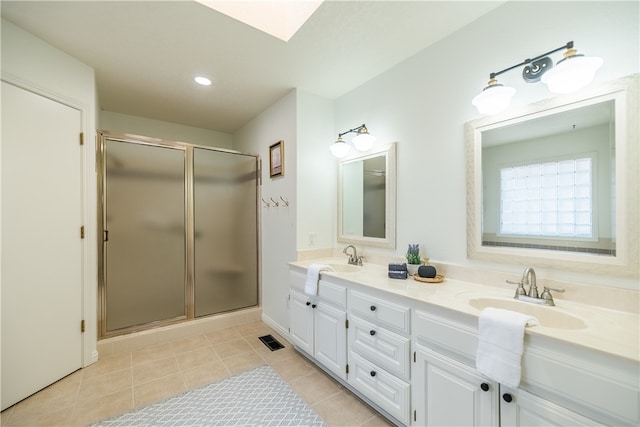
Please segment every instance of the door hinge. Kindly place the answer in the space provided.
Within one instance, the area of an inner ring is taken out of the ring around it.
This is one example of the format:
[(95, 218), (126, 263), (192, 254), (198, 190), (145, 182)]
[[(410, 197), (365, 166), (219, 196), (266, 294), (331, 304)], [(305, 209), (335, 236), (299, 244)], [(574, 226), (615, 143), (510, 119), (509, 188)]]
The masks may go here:
[(416, 362), (416, 352), (414, 351), (413, 355), (414, 363)]
[(79, 135), (79, 141), (81, 146), (85, 145), (84, 144), (84, 134), (82, 131)]
[(346, 364), (346, 374), (349, 374), (349, 366), (350, 365)]
[(81, 332), (84, 333), (85, 331), (85, 320), (81, 320)]
[(349, 321), (347, 318), (345, 321), (345, 328), (348, 329), (349, 327)]
[(85, 237), (85, 227), (83, 226), (81, 226), (80, 235), (80, 236), (83, 240)]
[(258, 158), (257, 163), (256, 177), (257, 179), (257, 185), (260, 186), (262, 185), (262, 162), (261, 158)]

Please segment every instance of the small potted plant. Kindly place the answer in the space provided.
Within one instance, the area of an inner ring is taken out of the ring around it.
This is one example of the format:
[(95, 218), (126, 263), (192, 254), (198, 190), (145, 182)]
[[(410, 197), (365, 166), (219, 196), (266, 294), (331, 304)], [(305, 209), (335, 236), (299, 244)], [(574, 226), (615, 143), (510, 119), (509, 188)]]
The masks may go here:
[(420, 256), (419, 244), (409, 244), (408, 249), (406, 255), (407, 263), (407, 267), (409, 274), (413, 276), (417, 273), (419, 266), (422, 264), (422, 260)]

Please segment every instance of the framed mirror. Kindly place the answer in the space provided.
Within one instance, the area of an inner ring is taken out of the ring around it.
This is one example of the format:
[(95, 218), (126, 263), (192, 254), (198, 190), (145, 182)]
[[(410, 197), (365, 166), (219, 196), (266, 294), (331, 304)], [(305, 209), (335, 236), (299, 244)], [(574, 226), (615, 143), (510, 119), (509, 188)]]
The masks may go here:
[(638, 276), (638, 75), (605, 84), (598, 88), (578, 95), (558, 97), (528, 106), (499, 117), (488, 117), (467, 123), (465, 129), (467, 172), (467, 250), (469, 258), (529, 265), (534, 258), (536, 265), (578, 271), (593, 269), (623, 276)]
[(354, 155), (340, 159), (338, 167), (338, 233), (337, 238), (338, 242), (388, 248), (395, 248), (396, 242), (396, 162), (395, 143), (375, 147), (365, 154)]

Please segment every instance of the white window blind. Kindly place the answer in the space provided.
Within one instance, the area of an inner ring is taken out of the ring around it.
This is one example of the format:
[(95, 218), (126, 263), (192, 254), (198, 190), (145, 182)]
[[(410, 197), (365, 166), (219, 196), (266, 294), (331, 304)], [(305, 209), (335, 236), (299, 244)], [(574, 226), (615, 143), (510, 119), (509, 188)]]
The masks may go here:
[(556, 161), (502, 168), (500, 172), (501, 190), (500, 234), (509, 235), (529, 235), (545, 237), (593, 238), (593, 199), (592, 182), (593, 159), (589, 157)]

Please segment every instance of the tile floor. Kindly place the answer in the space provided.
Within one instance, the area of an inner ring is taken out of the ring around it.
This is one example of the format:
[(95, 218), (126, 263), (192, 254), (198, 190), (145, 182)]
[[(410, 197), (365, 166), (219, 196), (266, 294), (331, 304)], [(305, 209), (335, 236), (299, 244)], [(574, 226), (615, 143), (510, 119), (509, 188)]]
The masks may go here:
[[(208, 384), (267, 363), (331, 426), (386, 426), (391, 425), (372, 409), (298, 353), (284, 340), (261, 321), (142, 348), (101, 358), (97, 363), (78, 371), (0, 413), (0, 424), (5, 427), (18, 426), (85, 426)], [(272, 353), (257, 337), (271, 334), (287, 347)]]

